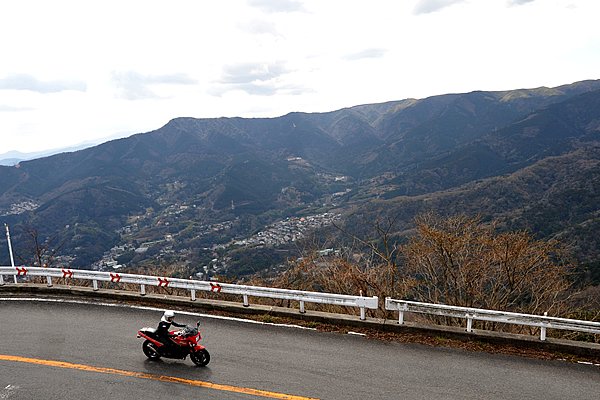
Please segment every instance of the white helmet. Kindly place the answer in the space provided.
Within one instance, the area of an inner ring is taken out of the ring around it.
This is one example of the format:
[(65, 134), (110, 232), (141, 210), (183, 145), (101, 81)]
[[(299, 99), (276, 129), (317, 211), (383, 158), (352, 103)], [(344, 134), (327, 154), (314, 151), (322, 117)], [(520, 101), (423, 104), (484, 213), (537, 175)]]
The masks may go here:
[(166, 311), (165, 311), (162, 318), (160, 319), (164, 322), (168, 322), (171, 323), (175, 315), (173, 311), (168, 310)]

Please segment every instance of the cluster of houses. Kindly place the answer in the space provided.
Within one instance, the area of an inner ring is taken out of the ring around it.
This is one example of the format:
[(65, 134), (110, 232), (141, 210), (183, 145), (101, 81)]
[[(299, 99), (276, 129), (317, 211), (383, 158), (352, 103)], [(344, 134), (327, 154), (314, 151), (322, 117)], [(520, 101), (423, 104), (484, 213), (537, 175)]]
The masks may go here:
[(20, 214), (37, 209), (40, 205), (32, 201), (20, 201), (22, 202), (12, 204), (8, 209), (0, 209), (0, 216), (16, 215)]
[(234, 241), (233, 244), (239, 246), (255, 247), (260, 246), (276, 246), (281, 245), (298, 240), (304, 237), (305, 233), (308, 231), (320, 228), (325, 226), (330, 225), (340, 218), (340, 214), (330, 213), (324, 213), (303, 217), (291, 217), (273, 224), (269, 226), (264, 230), (248, 238)]
[[(340, 218), (340, 214), (327, 212), (319, 214), (301, 217), (290, 217), (269, 226), (264, 230), (244, 239), (235, 239), (225, 244), (215, 244), (214, 248), (226, 249), (231, 246), (256, 247), (273, 247), (296, 241), (304, 237), (306, 232), (330, 225)], [(142, 243), (136, 246), (129, 244), (122, 244), (114, 247), (105, 253), (103, 257), (92, 266), (93, 269), (106, 270), (118, 269), (124, 267), (116, 261), (125, 252), (145, 253), (150, 247), (161, 246), (160, 252), (155, 255), (159, 257), (167, 254), (174, 255), (173, 244), (176, 235), (168, 234), (161, 238), (154, 241)], [(202, 226), (195, 236), (198, 237), (232, 228), (233, 221), (226, 221)], [(139, 231), (140, 227), (136, 222), (121, 228), (118, 232), (122, 235), (132, 234)], [(182, 255), (187, 251), (181, 249)]]

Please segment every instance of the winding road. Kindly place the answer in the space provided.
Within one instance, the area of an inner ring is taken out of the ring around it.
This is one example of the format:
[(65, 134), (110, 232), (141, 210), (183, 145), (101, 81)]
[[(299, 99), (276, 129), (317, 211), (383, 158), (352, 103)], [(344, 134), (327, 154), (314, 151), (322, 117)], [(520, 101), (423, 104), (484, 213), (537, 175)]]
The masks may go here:
[(0, 299), (0, 399), (148, 399), (257, 399), (261, 398), (298, 399), (316, 398), (337, 400), (398, 399), (598, 399), (600, 395), (600, 367), (556, 361), (542, 361), (510, 356), (468, 352), (455, 349), (435, 348), (419, 345), (381, 342), (350, 334), (325, 333), (294, 327), (252, 323), (241, 320), (217, 318), (205, 315), (178, 314), (175, 320), (192, 325), (199, 319), (204, 344), (211, 353), (211, 363), (205, 368), (195, 367), (190, 360), (164, 360), (153, 362), (146, 359), (141, 350), (142, 340), (136, 338), (136, 331), (143, 326), (155, 326), (162, 315), (159, 309), (98, 305), (93, 303)]

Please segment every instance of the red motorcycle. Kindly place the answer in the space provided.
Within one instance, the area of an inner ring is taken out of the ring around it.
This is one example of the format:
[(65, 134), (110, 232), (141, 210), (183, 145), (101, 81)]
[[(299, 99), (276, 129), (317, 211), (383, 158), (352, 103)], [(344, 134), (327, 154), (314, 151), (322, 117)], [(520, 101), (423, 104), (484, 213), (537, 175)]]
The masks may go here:
[(146, 327), (139, 330), (136, 337), (146, 339), (142, 346), (142, 350), (147, 357), (152, 360), (157, 360), (161, 358), (185, 359), (189, 355), (193, 363), (199, 366), (206, 366), (210, 360), (210, 355), (204, 346), (199, 344), (201, 337), (199, 330), (198, 331), (199, 321), (195, 328), (188, 326), (178, 331), (170, 331), (171, 341), (168, 345), (162, 342), (160, 338), (156, 334), (156, 329)]

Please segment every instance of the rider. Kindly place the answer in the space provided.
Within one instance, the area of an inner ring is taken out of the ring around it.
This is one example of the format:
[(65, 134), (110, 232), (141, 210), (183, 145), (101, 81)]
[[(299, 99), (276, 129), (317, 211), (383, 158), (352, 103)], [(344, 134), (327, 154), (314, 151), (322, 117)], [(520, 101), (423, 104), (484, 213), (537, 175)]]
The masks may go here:
[(171, 336), (169, 332), (171, 325), (178, 327), (184, 327), (187, 325), (177, 323), (173, 320), (175, 315), (173, 311), (166, 310), (163, 315), (156, 331), (157, 336), (161, 339), (161, 341), (169, 347), (174, 342), (170, 338)]

